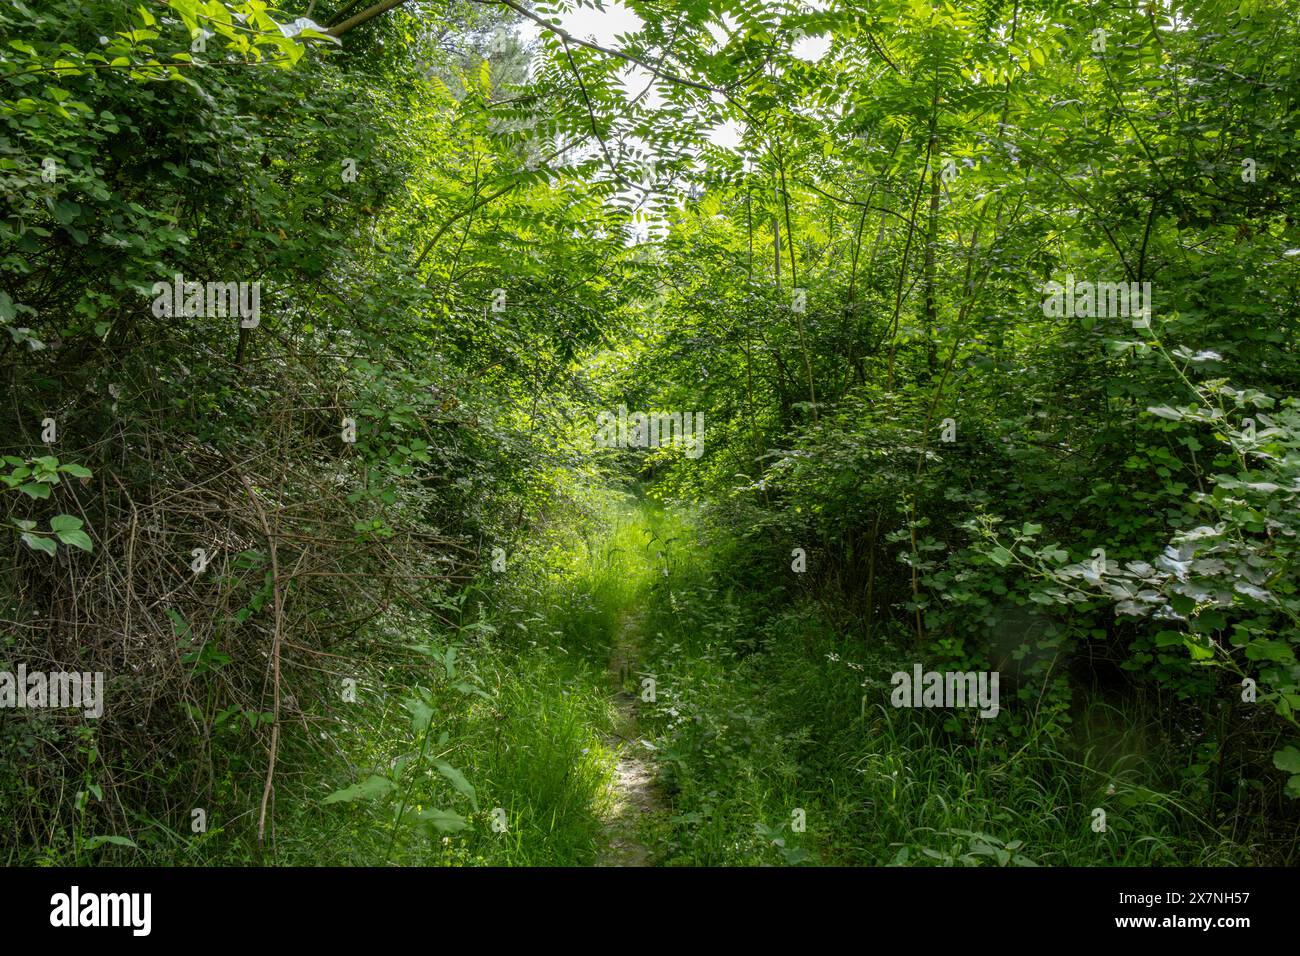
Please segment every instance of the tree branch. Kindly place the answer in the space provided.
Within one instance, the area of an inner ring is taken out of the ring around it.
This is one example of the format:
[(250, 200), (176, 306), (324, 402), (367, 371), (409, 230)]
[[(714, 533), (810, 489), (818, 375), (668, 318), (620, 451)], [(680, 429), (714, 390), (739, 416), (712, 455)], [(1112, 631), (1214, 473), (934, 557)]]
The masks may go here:
[(488, 5), (500, 4), (506, 6), (550, 32), (555, 34), (566, 43), (581, 46), (606, 55), (615, 57), (641, 67), (653, 75), (678, 85), (689, 87), (705, 92), (723, 94), (723, 90), (704, 83), (697, 82), (663, 70), (638, 57), (620, 50), (609, 48), (578, 38), (511, 0), (471, 0), (471, 2)]
[(325, 31), (329, 35), (336, 38), (356, 27), (408, 1), (406, 0), (380, 0), (382, 1), (348, 19), (336, 26), (332, 27)]

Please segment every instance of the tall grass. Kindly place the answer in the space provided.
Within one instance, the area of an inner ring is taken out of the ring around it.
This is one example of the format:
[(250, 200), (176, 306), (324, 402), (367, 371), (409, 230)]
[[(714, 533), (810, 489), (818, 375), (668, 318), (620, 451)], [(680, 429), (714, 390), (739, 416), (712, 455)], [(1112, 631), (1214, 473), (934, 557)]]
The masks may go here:
[[(658, 700), (643, 716), (642, 728), (654, 730), (664, 788), (673, 807), (662, 855), (665, 863), (701, 865), (814, 863), (861, 865), (1234, 865), (1257, 861), (1253, 850), (1212, 827), (1197, 795), (1146, 737), (1156, 720), (1140, 701), (1086, 703), (1074, 726), (1030, 714), (1022, 732), (1008, 736), (973, 716), (954, 719), (954, 712), (896, 709), (889, 705), (889, 674), (911, 668), (912, 658), (886, 640), (872, 642), (837, 631), (814, 601), (783, 604), (757, 589), (727, 588), (725, 574), (708, 562), (715, 550), (694, 544), (676, 549), (650, 603), (646, 668), (658, 679)], [(1105, 810), (1105, 831), (1094, 830), (1095, 810)]]
[[(641, 509), (626, 499), (611, 496), (595, 515), (556, 530), (510, 561), (506, 574), (489, 582), (484, 607), (466, 617), (457, 634), (440, 634), (438, 640), (457, 645), (483, 694), (458, 694), (435, 682), (440, 732), (448, 738), (437, 756), (460, 769), (475, 788), (479, 810), (464, 813), (470, 825), (460, 832), (426, 835), (417, 827), (405, 830), (392, 862), (419, 864), (534, 866), (588, 865), (596, 861), (612, 800), (611, 783), (616, 756), (610, 741), (616, 720), (609, 663), (630, 622), (640, 615), (656, 570), (654, 536)], [(363, 767), (387, 767), (414, 748), (404, 710), (390, 705), (387, 715), (375, 716), (353, 734), (354, 762)], [(326, 812), (354, 816), (349, 832), (355, 845), (346, 862), (375, 862), (393, 821), (363, 808), (326, 808)], [(458, 800), (435, 774), (426, 773), (413, 783), (413, 811)], [(312, 808), (304, 833), (320, 833), (319, 811)], [(302, 856), (320, 860), (319, 845), (303, 845)], [(406, 672), (395, 679), (396, 687), (413, 682)]]
[[(599, 856), (611, 803), (617, 680), (656, 679), (656, 699), (637, 702), (640, 732), (649, 738), (665, 812), (640, 827), (655, 862), (671, 865), (839, 864), (870, 865), (1229, 865), (1257, 862), (1248, 833), (1231, 840), (1208, 822), (1203, 798), (1180, 780), (1176, 754), (1159, 737), (1159, 716), (1137, 701), (1087, 700), (1072, 723), (1032, 716), (1015, 735), (946, 711), (896, 710), (888, 704), (888, 675), (911, 661), (888, 641), (846, 634), (812, 601), (793, 602), (726, 573), (726, 547), (706, 539), (689, 517), (648, 502), (612, 497), (592, 519), (560, 528), (512, 561), (506, 574), (454, 604), (456, 626), (404, 621), (374, 645), (357, 703), (330, 733), (285, 733), (276, 797), (275, 861), (294, 864), (591, 865)], [(216, 812), (204, 835), (159, 820), (135, 820), (141, 843), (133, 862), (250, 863), (250, 817)], [(401, 786), (384, 800), (325, 803), (325, 796), (374, 774), (387, 775)], [(253, 806), (248, 772), (214, 779), (214, 806)], [(463, 816), (464, 829), (439, 832), (420, 821), (433, 808)], [(217, 743), (256, 770), (247, 741), (231, 738)], [(432, 709), (427, 737), (411, 719), (415, 696)], [(465, 775), (474, 797), (455, 787), (437, 760)], [(449, 647), (457, 650), (454, 673), (441, 661)], [(610, 661), (627, 659), (629, 673), (611, 673)], [(1097, 809), (1106, 811), (1106, 831), (1093, 829)]]

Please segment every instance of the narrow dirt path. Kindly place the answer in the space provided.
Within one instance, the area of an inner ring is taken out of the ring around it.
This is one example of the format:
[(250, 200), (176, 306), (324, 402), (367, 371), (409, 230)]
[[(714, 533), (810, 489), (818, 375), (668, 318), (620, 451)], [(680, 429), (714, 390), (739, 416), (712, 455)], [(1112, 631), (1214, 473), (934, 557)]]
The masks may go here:
[(611, 784), (611, 803), (605, 831), (607, 845), (598, 858), (596, 866), (635, 867), (650, 866), (650, 850), (642, 840), (639, 829), (646, 816), (663, 810), (655, 785), (653, 767), (648, 758), (648, 744), (639, 734), (636, 717), (636, 696), (626, 690), (626, 683), (632, 674), (634, 649), (631, 644), (631, 635), (636, 631), (630, 622), (624, 622), (611, 659), (609, 669), (617, 689), (613, 699), (620, 716), (614, 731), (606, 741), (618, 754), (615, 774)]

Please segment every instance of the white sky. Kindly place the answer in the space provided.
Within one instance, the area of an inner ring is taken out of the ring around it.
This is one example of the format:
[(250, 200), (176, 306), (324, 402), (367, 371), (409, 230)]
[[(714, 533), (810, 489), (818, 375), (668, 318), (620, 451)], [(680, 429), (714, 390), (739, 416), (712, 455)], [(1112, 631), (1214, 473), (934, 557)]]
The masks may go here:
[[(617, 36), (638, 31), (643, 23), (636, 14), (620, 3), (610, 3), (604, 10), (580, 9), (560, 15), (561, 26), (572, 35), (609, 48), (620, 48)], [(816, 62), (830, 49), (830, 35), (802, 37), (794, 44), (793, 53), (800, 58)], [(739, 122), (729, 121), (713, 128), (710, 137), (712, 142), (725, 148), (739, 145), (741, 129)], [(640, 94), (652, 80), (651, 73), (636, 67), (629, 67), (623, 74), (626, 87), (632, 97)], [(543, 28), (530, 21), (525, 21), (517, 31), (523, 41), (531, 43), (540, 37)], [(719, 43), (725, 41), (726, 31), (734, 27), (734, 21), (724, 17), (724, 23), (710, 23), (708, 28)], [(643, 101), (650, 105), (661, 105), (662, 99), (653, 88)], [(806, 5), (812, 9), (826, 9), (830, 0), (813, 0)]]

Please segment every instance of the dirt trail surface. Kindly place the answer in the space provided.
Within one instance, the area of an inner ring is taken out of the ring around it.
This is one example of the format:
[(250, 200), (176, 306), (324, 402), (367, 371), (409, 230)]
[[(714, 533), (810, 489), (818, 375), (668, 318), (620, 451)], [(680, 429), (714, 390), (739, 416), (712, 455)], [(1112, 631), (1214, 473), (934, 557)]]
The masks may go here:
[(607, 847), (603, 850), (597, 862), (598, 866), (636, 867), (649, 866), (650, 850), (641, 840), (638, 830), (644, 816), (660, 811), (661, 805), (653, 782), (654, 776), (653, 767), (648, 758), (649, 744), (639, 734), (636, 717), (636, 697), (622, 688), (626, 679), (632, 672), (631, 649), (626, 642), (631, 629), (625, 625), (610, 664), (610, 670), (619, 687), (613, 700), (621, 718), (608, 742), (618, 753), (615, 775), (611, 784), (611, 805), (606, 826)]

